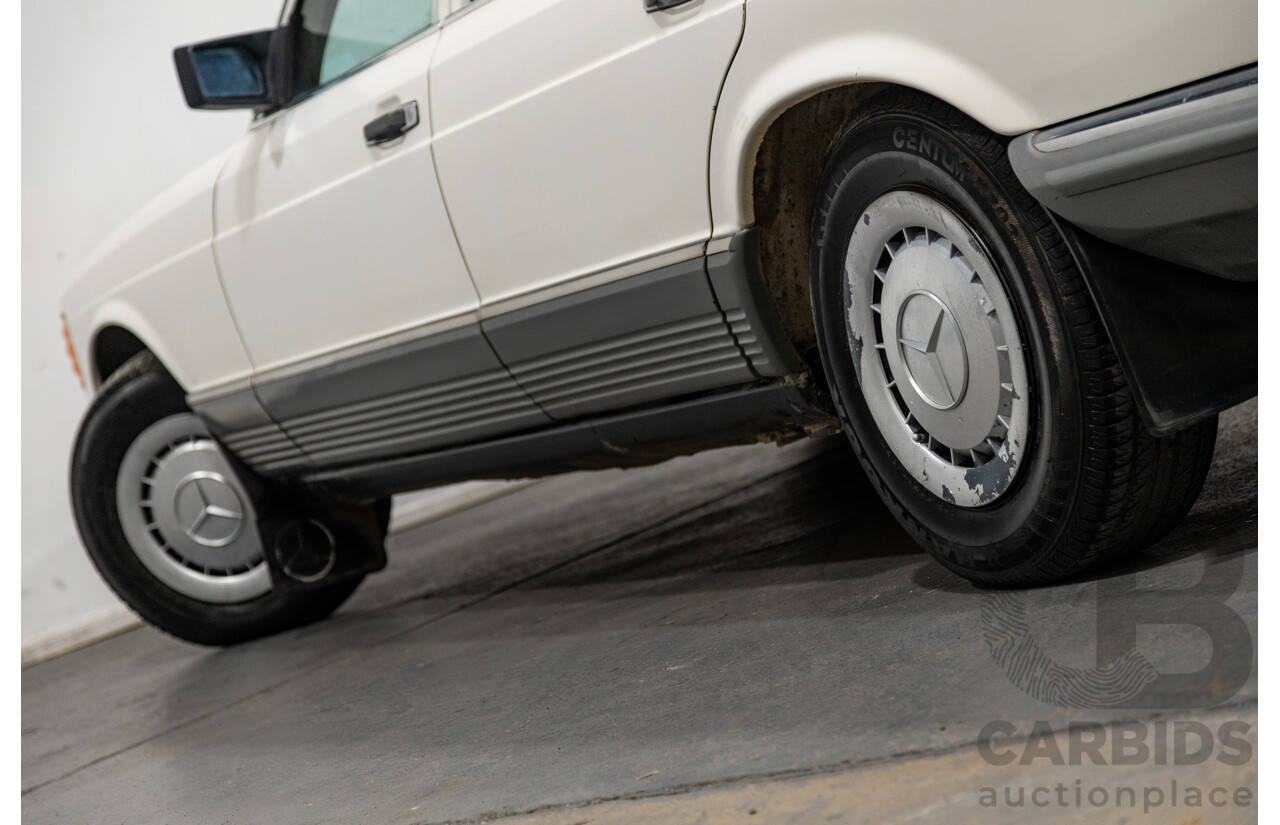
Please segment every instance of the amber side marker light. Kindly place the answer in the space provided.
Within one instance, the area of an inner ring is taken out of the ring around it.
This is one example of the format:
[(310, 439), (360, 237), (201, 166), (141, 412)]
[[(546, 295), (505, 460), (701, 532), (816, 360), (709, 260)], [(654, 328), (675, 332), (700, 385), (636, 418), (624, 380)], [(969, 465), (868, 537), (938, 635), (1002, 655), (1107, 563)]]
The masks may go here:
[(65, 314), (61, 314), (62, 328), (62, 332), (66, 346), (66, 350), (72, 366), (73, 371), (79, 382), (82, 389), (86, 387), (86, 383), (72, 338)]

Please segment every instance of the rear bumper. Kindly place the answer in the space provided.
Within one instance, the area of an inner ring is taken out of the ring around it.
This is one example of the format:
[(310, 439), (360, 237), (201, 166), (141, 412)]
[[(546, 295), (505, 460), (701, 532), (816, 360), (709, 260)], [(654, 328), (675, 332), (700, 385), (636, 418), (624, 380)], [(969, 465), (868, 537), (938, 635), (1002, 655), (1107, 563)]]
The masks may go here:
[(1257, 69), (1255, 65), (1013, 139), (1009, 147), (1010, 162), (1022, 183), (1047, 209), (1101, 239), (1190, 268), (1235, 280), (1257, 280)]

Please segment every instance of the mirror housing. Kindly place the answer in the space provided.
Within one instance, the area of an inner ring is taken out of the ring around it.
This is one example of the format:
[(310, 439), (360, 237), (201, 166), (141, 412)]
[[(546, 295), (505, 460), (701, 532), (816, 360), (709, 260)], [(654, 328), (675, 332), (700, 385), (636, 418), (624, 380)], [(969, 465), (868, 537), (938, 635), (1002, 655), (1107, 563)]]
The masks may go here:
[(259, 31), (183, 46), (174, 50), (175, 65), (187, 104), (194, 109), (234, 109), (245, 108), (263, 112), (278, 108), (288, 101), (291, 90), (292, 43), (291, 28), (283, 28)]

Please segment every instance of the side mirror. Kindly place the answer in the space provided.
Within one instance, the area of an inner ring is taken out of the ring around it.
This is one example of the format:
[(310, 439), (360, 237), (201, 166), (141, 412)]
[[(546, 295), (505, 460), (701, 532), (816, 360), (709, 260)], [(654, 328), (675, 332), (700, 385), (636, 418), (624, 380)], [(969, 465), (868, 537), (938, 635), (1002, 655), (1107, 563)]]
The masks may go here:
[(287, 102), (290, 93), (291, 29), (287, 28), (259, 31), (180, 47), (174, 50), (175, 65), (187, 104), (193, 109), (224, 109), (249, 108), (259, 112), (277, 108)]

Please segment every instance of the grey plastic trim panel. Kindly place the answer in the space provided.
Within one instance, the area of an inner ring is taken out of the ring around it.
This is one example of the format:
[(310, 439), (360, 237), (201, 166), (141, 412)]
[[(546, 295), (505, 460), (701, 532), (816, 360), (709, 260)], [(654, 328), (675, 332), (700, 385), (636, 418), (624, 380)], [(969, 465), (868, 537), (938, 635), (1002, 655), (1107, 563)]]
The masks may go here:
[(734, 239), (738, 233), (734, 233), (728, 235), (718, 236), (711, 239), (706, 243), (705, 255), (709, 256), (724, 252), (729, 251)]
[(187, 404), (202, 415), (211, 426), (211, 431), (216, 434), (247, 431), (275, 425), (275, 421), (267, 414), (250, 386), (239, 390), (212, 397), (200, 399), (188, 395)]
[[(703, 246), (702, 242), (634, 260), (486, 306), (479, 310), (466, 312), (433, 321), (290, 364), (260, 372), (255, 379), (258, 384), (306, 373), (368, 353), (382, 351), (416, 340), (429, 338), (454, 329), (476, 324), (481, 316), (495, 317), (524, 308), (541, 304), (596, 286), (622, 280), (672, 264), (701, 258)], [(217, 387), (199, 394), (200, 400), (219, 396), (232, 388)], [(249, 385), (246, 379), (234, 386)]]
[(750, 381), (753, 377), (721, 314), (717, 312), (552, 356), (512, 365), (511, 372), (519, 384), (552, 417), (561, 419), (725, 385)]
[(750, 362), (754, 372), (761, 377), (773, 377), (801, 372), (804, 368), (803, 362), (786, 336), (769, 294), (761, 271), (759, 230), (751, 227), (732, 236), (727, 251), (707, 257), (707, 269), (712, 288), (739, 346)]
[[(257, 395), (281, 428), (318, 466), (332, 466), (376, 457), (414, 452), (548, 423), (548, 417), (517, 387), (476, 327), (467, 327), (324, 367), (309, 374), (257, 385)], [(283, 469), (275, 463), (263, 470)]]
[(560, 420), (749, 381), (755, 378), (711, 292), (702, 257), (586, 290), (542, 304), (480, 321), (484, 334), (521, 387), (552, 417)]
[(425, 337), (397, 338), (385, 348), (313, 361), (309, 369), (267, 374), (229, 396), (199, 399), (195, 407), (231, 449), (260, 473), (296, 475), (309, 468), (322, 469), (422, 453), (584, 417), (803, 372), (804, 366), (781, 333), (760, 274), (757, 232), (749, 229), (734, 236), (726, 253), (687, 260)]
[(282, 421), (340, 407), (502, 369), (501, 365), (473, 325), (328, 364), (297, 375), (254, 382), (258, 396), (269, 413), (278, 421)]
[(187, 394), (188, 405), (195, 405), (228, 397), (243, 391), (251, 391), (252, 386), (250, 378), (245, 377), (226, 382), (203, 389), (197, 392), (191, 392)]
[(376, 497), (469, 479), (527, 478), (577, 470), (619, 466), (639, 466), (714, 447), (758, 441), (762, 433), (785, 437), (839, 432), (838, 421), (798, 380), (781, 380), (773, 383), (712, 394), (666, 405), (622, 412), (586, 421), (562, 424), (540, 431), (380, 463), (304, 474), (299, 480), (326, 494), (341, 497)]
[(292, 472), (309, 465), (332, 466), (421, 451), (550, 423), (548, 418), (515, 383), (493, 353), (475, 325), (408, 342), (282, 378), (255, 383), (254, 396), (269, 419), (246, 418), (246, 395), (203, 402), (195, 410), (209, 421), (228, 447), (256, 470), (265, 474)]
[(416, 341), (429, 339), (447, 332), (476, 324), (479, 317), (477, 311), (468, 311), (460, 314), (418, 325), (393, 333), (279, 367), (259, 372), (254, 378), (254, 383), (260, 384), (305, 374), (367, 354), (391, 350), (402, 345), (409, 345)]
[(1059, 151), (1180, 117), (1184, 117), (1241, 100), (1257, 97), (1258, 70), (1256, 65), (1138, 101), (1037, 132), (1034, 141), (1035, 149), (1044, 152)]
[[(1045, 163), (1044, 181), (1051, 190), (1064, 196), (1072, 196), (1256, 149), (1258, 136), (1256, 95), (1211, 109), (1203, 109), (1184, 118), (1166, 120), (1095, 143), (1078, 145), (1079, 154), (1061, 164)], [(1097, 145), (1097, 151), (1086, 151)]]
[[(1091, 129), (1073, 130), (1071, 123), (1055, 128), (1052, 139), (1035, 132), (1013, 139), (1007, 153), (1020, 182), (1048, 209), (1102, 239), (1190, 268), (1237, 280), (1257, 279), (1257, 167), (1258, 127), (1256, 66), (1242, 72), (1214, 80), (1227, 90), (1217, 95), (1181, 90), (1169, 94), (1186, 97), (1189, 102), (1168, 102), (1166, 93), (1158, 106), (1141, 100), (1130, 110), (1141, 113), (1126, 122), (1123, 108), (1081, 121), (1095, 124)], [(1055, 151), (1041, 151), (1048, 144)]]
[[(1085, 131), (1064, 131), (1070, 124), (1054, 132), (1060, 136), (1045, 139), (1043, 133), (1033, 132), (1014, 139), (1009, 148), (1010, 160), (1027, 189), (1059, 199), (1211, 160), (1257, 149), (1257, 84), (1232, 88), (1222, 94), (1196, 98), (1188, 103), (1174, 104), (1125, 120), (1118, 111), (1112, 119)], [(1256, 68), (1248, 71), (1256, 78)]]
[(619, 265), (595, 271), (542, 288), (484, 305), (479, 312), (482, 318), (497, 317), (526, 308), (541, 305), (557, 298), (573, 295), (584, 290), (623, 280), (657, 270), (668, 265), (701, 258), (705, 247), (704, 242), (698, 242), (661, 253), (631, 260)]
[(241, 459), (252, 466), (273, 465), (304, 466), (309, 463), (305, 454), (283, 431), (265, 410), (251, 387), (242, 388), (216, 396), (188, 396), (187, 403), (219, 439)]

